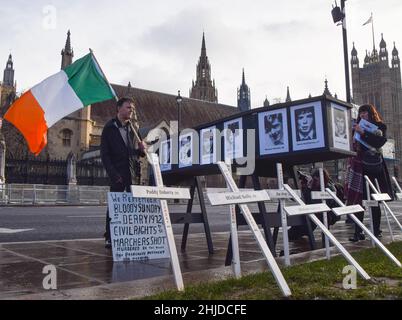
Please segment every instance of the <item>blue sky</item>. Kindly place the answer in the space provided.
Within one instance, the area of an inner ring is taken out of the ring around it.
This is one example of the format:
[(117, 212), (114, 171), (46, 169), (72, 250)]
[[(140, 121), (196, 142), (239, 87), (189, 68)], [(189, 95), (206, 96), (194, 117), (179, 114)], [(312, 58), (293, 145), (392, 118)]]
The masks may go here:
[[(104, 1), (12, 1), (0, 0), (0, 69), (4, 68), (9, 52), (13, 54), (18, 90), (26, 90), (60, 69), (61, 58), (60, 54), (65, 42), (67, 30), (70, 29), (75, 58), (83, 56), (92, 48), (111, 83), (126, 84), (130, 81), (135, 87), (175, 94), (180, 90), (186, 97), (195, 76), (196, 64), (200, 55), (202, 32), (205, 31), (207, 50), (221, 103), (236, 105), (237, 88), (240, 84), (242, 68), (245, 68), (247, 82), (251, 89), (252, 107), (261, 106), (266, 95), (272, 104), (278, 98), (285, 99), (286, 87), (290, 87), (292, 100), (321, 94), (324, 87), (324, 78), (328, 78), (330, 90), (343, 99), (345, 95), (342, 36), (340, 27), (333, 24), (330, 12), (333, 2), (329, 0), (283, 0), (279, 2), (272, 0), (235, 1), (231, 0), (197, 1), (190, 0)], [(402, 0), (347, 0), (349, 53), (354, 40), (361, 64), (367, 49), (372, 50), (371, 26), (362, 26), (373, 11), (377, 49), (383, 32), (390, 54), (394, 41), (402, 54), (402, 21)]]

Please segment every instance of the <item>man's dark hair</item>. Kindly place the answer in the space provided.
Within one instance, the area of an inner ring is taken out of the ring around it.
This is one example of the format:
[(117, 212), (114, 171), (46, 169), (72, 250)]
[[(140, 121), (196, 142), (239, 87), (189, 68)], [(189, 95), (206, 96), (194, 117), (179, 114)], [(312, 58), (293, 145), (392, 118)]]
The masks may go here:
[(315, 130), (315, 111), (314, 107), (309, 107), (305, 108), (299, 109), (295, 111), (296, 127), (299, 128), (298, 124), (297, 122), (299, 117), (306, 114), (311, 114), (313, 119), (311, 130)]
[(134, 100), (132, 98), (128, 97), (124, 97), (120, 99), (119, 99), (116, 104), (117, 110), (121, 107), (122, 107), (124, 103), (128, 102), (134, 104)]

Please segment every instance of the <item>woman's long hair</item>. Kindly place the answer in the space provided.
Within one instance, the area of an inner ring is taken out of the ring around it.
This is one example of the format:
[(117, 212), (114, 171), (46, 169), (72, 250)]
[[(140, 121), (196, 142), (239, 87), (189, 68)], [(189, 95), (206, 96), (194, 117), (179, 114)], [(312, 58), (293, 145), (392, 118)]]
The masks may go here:
[[(365, 105), (361, 105), (358, 111), (358, 115), (360, 116), (360, 113), (366, 111), (368, 112), (369, 116), (369, 120), (372, 121), (379, 123), (382, 123), (383, 121), (379, 113), (373, 105), (369, 104), (363, 104)], [(358, 117), (358, 122), (360, 122), (360, 117)]]

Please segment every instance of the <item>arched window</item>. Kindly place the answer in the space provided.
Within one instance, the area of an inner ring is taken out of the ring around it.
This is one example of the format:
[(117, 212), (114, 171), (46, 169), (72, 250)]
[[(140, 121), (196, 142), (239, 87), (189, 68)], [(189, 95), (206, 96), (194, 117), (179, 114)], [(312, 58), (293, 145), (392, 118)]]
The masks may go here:
[(65, 129), (61, 131), (62, 138), (62, 142), (64, 147), (71, 147), (71, 141), (73, 133), (70, 129)]

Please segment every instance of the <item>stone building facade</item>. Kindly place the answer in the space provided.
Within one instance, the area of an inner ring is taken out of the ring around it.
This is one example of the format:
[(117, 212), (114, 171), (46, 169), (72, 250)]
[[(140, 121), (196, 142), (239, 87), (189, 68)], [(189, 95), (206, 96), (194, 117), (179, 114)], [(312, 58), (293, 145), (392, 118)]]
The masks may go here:
[(352, 76), (353, 98), (354, 102), (359, 105), (367, 103), (375, 105), (387, 126), (387, 137), (395, 141), (395, 154), (396, 162), (392, 163), (390, 168), (391, 173), (400, 178), (402, 173), (402, 132), (401, 128), (402, 124), (402, 97), (401, 74), (399, 54), (394, 42), (390, 60), (386, 43), (382, 35), (379, 53), (374, 45), (371, 53), (367, 51), (363, 62), (363, 66), (360, 68), (357, 50), (354, 45), (351, 54), (351, 70)]

